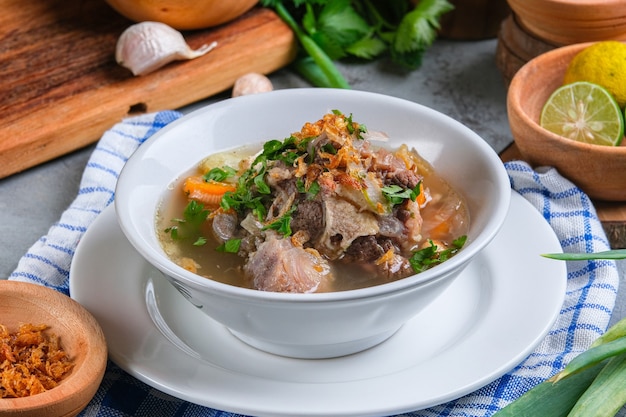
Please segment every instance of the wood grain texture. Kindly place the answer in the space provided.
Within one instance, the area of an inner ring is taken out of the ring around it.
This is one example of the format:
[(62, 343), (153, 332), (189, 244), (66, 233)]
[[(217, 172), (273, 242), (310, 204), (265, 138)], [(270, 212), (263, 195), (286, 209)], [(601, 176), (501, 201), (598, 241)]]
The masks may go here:
[(115, 12), (103, 0), (0, 0), (3, 12), (0, 16), (0, 179), (7, 176), (93, 143), (108, 129), (125, 117), (138, 113), (177, 108), (206, 98), (230, 88), (238, 77), (248, 72), (270, 73), (290, 63), (296, 53), (296, 42), (292, 31), (270, 10), (257, 6), (233, 22), (209, 29), (183, 33), (192, 49), (217, 40), (218, 47), (201, 58), (173, 63), (151, 74), (137, 78), (115, 62), (114, 53), (117, 40), (122, 31), (133, 23)]
[(584, 42), (599, 41), (609, 39), (626, 40), (626, 4), (621, 0), (508, 0), (509, 5), (519, 18), (521, 26), (529, 32), (550, 43), (565, 45)]
[(502, 23), (497, 37), (498, 41), (496, 48), (496, 64), (503, 76), (506, 85), (508, 86), (516, 72), (525, 64), (537, 56), (563, 45), (554, 44), (545, 41), (524, 30), (519, 24), (517, 16), (512, 12)]
[[(613, 249), (619, 249), (626, 248), (626, 203), (622, 202), (610, 202), (593, 200), (593, 202), (600, 220), (609, 240), (610, 244)], [(517, 160), (524, 160), (519, 150), (514, 142), (499, 154), (503, 162)]]

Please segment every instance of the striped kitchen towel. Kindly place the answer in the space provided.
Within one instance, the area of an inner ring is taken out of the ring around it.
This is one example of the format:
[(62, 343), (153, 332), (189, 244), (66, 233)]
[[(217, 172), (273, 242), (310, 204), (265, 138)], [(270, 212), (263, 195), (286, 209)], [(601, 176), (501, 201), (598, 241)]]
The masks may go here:
[[(610, 261), (568, 262), (567, 294), (560, 316), (550, 332), (532, 354), (509, 373), (473, 393), (451, 402), (425, 410), (403, 414), (412, 417), (440, 417), (447, 416), (488, 417), (535, 385), (562, 369), (566, 363), (589, 346), (593, 340), (606, 330), (615, 302), (619, 279), (616, 264)], [(121, 169), (128, 158), (145, 140), (161, 128), (180, 117), (180, 112), (164, 111), (126, 119), (104, 134), (94, 150), (86, 166), (77, 197), (47, 233), (33, 245), (23, 257), (9, 279), (32, 282), (50, 287), (67, 294), (69, 290), (69, 269), (75, 249), (85, 231), (100, 212), (114, 200), (115, 185)], [(524, 162), (511, 162), (506, 164), (513, 189), (530, 201), (551, 225), (559, 239), (565, 252), (595, 252), (609, 249), (609, 244), (589, 198), (553, 169), (534, 171)], [(94, 417), (153, 417), (212, 416), (233, 417), (237, 415), (186, 402), (163, 393), (130, 376), (114, 364), (109, 362), (102, 384), (95, 397), (80, 415)]]

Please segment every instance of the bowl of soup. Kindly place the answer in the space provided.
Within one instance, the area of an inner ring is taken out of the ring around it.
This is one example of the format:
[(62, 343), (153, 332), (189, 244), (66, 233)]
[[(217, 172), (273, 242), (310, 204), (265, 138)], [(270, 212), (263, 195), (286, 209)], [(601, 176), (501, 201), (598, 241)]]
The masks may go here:
[(498, 156), (485, 141), (467, 127), (445, 115), (414, 102), (369, 92), (328, 89), (291, 89), (229, 99), (199, 109), (170, 124), (141, 145), (122, 170), (116, 190), (115, 205), (120, 227), (134, 248), (195, 306), (231, 331), (239, 340), (267, 352), (296, 358), (325, 358), (352, 354), (382, 343), (444, 292), (469, 263), (496, 236), (507, 214), (511, 191), (508, 177)]

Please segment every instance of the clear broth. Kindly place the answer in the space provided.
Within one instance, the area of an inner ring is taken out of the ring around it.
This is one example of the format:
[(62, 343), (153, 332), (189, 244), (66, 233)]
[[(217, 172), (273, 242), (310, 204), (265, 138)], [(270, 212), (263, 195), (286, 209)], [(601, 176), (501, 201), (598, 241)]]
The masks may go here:
[[(190, 258), (197, 268), (197, 274), (210, 279), (234, 286), (249, 287), (243, 272), (243, 268), (245, 259), (235, 254), (221, 252), (216, 250), (220, 243), (210, 233), (206, 233), (207, 244), (200, 246), (194, 246), (192, 240), (174, 240), (165, 230), (172, 225), (172, 219), (180, 218), (188, 202), (187, 198), (182, 191), (182, 183), (186, 177), (203, 171), (202, 167), (208, 165), (212, 166), (235, 165), (240, 160), (254, 154), (260, 148), (244, 147), (213, 155), (199, 164), (197, 168), (191, 170), (173, 185), (162, 202), (156, 217), (157, 227), (162, 248), (171, 259), (184, 268)], [(449, 218), (449, 233), (437, 236), (437, 240), (450, 241), (467, 234), (469, 227), (469, 212), (462, 196), (457, 192), (424, 161), (427, 168), (424, 174), (423, 185), (429, 189), (433, 200), (420, 210), (424, 221), (423, 228), (424, 242), (429, 239), (428, 228), (441, 222), (432, 220), (439, 216), (444, 215)], [(387, 283), (389, 280), (364, 269), (361, 265), (338, 262), (330, 262), (334, 278), (324, 291), (342, 291), (368, 287)]]

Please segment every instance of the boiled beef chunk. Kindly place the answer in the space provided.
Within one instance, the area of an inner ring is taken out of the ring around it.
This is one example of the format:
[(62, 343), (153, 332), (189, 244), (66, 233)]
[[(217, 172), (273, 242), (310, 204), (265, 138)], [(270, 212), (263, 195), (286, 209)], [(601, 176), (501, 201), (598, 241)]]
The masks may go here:
[(281, 238), (270, 232), (266, 239), (250, 257), (244, 269), (247, 277), (252, 281), (253, 288), (264, 291), (303, 293), (315, 292), (326, 280), (330, 279), (330, 269), (328, 264), (315, 250), (302, 248), (293, 244), (289, 238)]
[(385, 173), (385, 177), (389, 179), (394, 183), (412, 189), (416, 187), (421, 179), (415, 172), (407, 168), (405, 162), (401, 159), (397, 157), (392, 153), (382, 148), (373, 153), (373, 162), (371, 168), (376, 171)]
[(394, 281), (409, 276), (414, 272), (408, 259), (392, 250), (390, 250), (375, 262), (377, 268), (379, 273), (387, 278), (388, 281)]
[(323, 229), (324, 225), (322, 204), (318, 201), (310, 200), (305, 200), (297, 204), (297, 209), (293, 215), (291, 222), (291, 228), (294, 232), (301, 230), (307, 232), (310, 239), (315, 241)]
[(236, 213), (232, 212), (220, 212), (213, 217), (212, 227), (213, 233), (220, 242), (224, 242), (234, 237), (239, 225), (238, 220)]
[(347, 250), (343, 259), (344, 262), (371, 262), (381, 257), (385, 252), (382, 246), (377, 241), (376, 236), (363, 236), (355, 239)]

